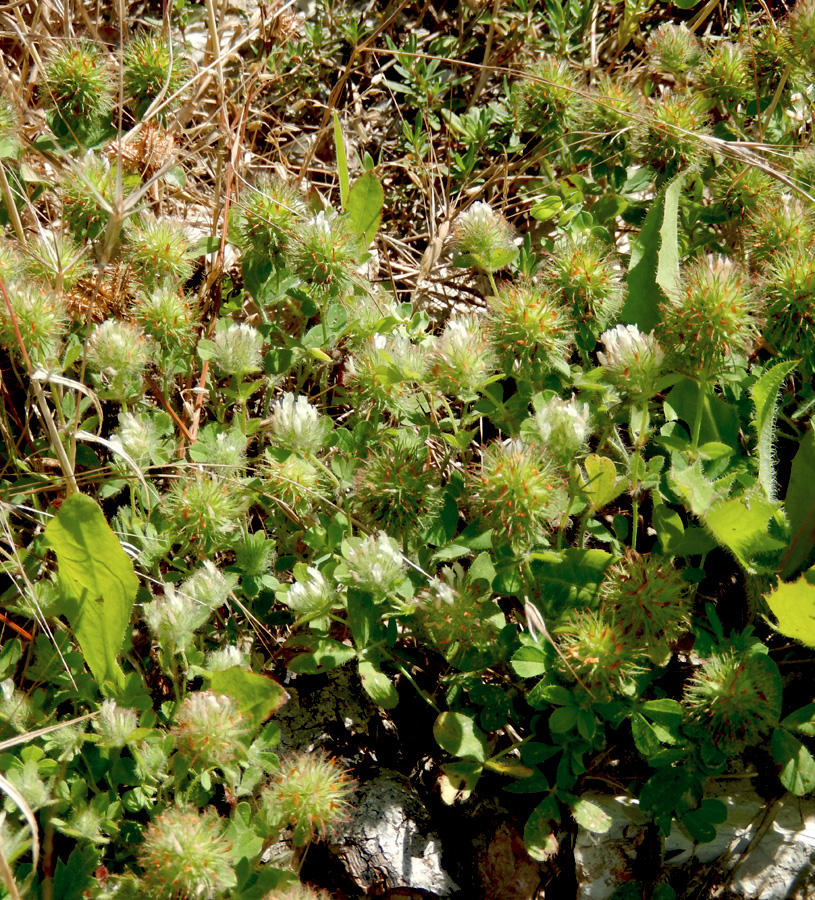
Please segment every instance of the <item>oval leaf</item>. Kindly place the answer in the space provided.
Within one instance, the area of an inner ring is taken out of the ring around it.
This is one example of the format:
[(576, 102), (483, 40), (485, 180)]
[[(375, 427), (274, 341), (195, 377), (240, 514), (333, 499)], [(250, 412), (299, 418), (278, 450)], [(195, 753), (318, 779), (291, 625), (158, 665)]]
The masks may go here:
[(483, 763), (487, 758), (487, 746), (485, 736), (474, 720), (463, 714), (454, 712), (444, 712), (436, 720), (433, 727), (434, 738), (441, 748), (452, 755), (467, 759), (472, 759)]

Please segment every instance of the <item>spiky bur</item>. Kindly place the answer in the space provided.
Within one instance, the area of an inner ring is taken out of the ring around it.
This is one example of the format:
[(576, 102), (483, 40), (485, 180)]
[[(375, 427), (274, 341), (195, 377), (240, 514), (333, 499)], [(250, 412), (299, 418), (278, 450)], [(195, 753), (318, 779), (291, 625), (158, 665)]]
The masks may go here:
[(246, 757), (246, 743), (252, 732), (252, 724), (239, 710), (233, 697), (206, 690), (191, 693), (182, 702), (171, 730), (176, 748), (196, 769), (218, 768), (230, 772), (236, 772), (238, 762)]
[(353, 545), (349, 545), (344, 566), (337, 574), (344, 582), (370, 594), (380, 600), (398, 589), (405, 580), (406, 563), (396, 543), (382, 530), (367, 538), (357, 540)]
[(263, 341), (261, 333), (257, 329), (245, 322), (231, 322), (217, 331), (213, 342), (199, 342), (199, 355), (211, 360), (216, 371), (223, 376), (234, 377), (241, 379), (261, 370)]
[(553, 289), (529, 282), (517, 284), (501, 283), (496, 294), (487, 298), (489, 338), (498, 355), (501, 369), (517, 379), (539, 385), (545, 375), (565, 362), (574, 344), (574, 324), (569, 311), (562, 304)]
[(601, 586), (601, 609), (611, 614), (633, 644), (645, 651), (653, 663), (660, 665), (667, 663), (673, 644), (689, 629), (691, 606), (689, 586), (670, 562), (648, 554), (640, 554), (631, 551), (609, 570)]
[(279, 511), (283, 516), (299, 521), (308, 516), (324, 497), (324, 487), (322, 475), (318, 469), (306, 460), (294, 453), (277, 455), (267, 450), (265, 460), (260, 467), (263, 497), (267, 500), (269, 506)]
[(20, 361), (23, 357), (14, 325), (15, 319), (26, 351), (33, 365), (48, 368), (56, 365), (68, 324), (68, 315), (65, 301), (59, 296), (35, 284), (20, 282), (6, 287), (12, 314), (11, 315), (4, 301), (0, 299), (0, 346)]
[(746, 103), (755, 96), (755, 85), (746, 54), (741, 45), (726, 41), (718, 41), (708, 51), (701, 60), (698, 70), (698, 86), (708, 106), (734, 107)]
[(792, 161), (792, 177), (797, 184), (811, 194), (815, 188), (815, 147), (807, 146), (793, 154)]
[(577, 456), (583, 452), (592, 433), (592, 424), (590, 410), (588, 404), (578, 402), (574, 397), (564, 400), (556, 396), (551, 398), (547, 405), (539, 409), (531, 419), (522, 424), (521, 434), (525, 440), (542, 448), (542, 455), (563, 467), (568, 467)]
[(697, 36), (682, 25), (665, 22), (650, 34), (645, 46), (648, 69), (651, 74), (670, 78), (680, 84), (686, 84), (702, 56), (702, 48)]
[(425, 378), (429, 364), (428, 354), (425, 348), (415, 344), (405, 335), (389, 335), (375, 334), (363, 343), (348, 361), (344, 377), (345, 386), (349, 394), (358, 396), (357, 407), (374, 406), (401, 419), (417, 410), (419, 402), (419, 387)]
[(551, 260), (543, 276), (545, 281), (554, 288), (571, 311), (574, 319), (578, 324), (578, 346), (585, 352), (591, 352), (594, 348), (599, 334), (615, 323), (622, 309), (624, 298), (624, 282), (618, 259), (612, 249), (592, 235), (575, 238), (563, 238), (556, 243)]
[(416, 621), (419, 627), (448, 662), (468, 671), (478, 670), (495, 664), (498, 653), (498, 636), (506, 621), (499, 607), (473, 585), (459, 563), (441, 568), (439, 577), (430, 579), (429, 587), (417, 597)]
[(27, 269), (31, 276), (41, 281), (59, 293), (71, 290), (80, 278), (88, 274), (91, 269), (91, 263), (84, 247), (80, 245), (69, 235), (60, 235), (52, 233), (39, 236), (26, 247)]
[(598, 361), (603, 368), (606, 379), (623, 395), (628, 397), (634, 402), (650, 399), (656, 392), (659, 379), (663, 375), (665, 355), (653, 331), (643, 335), (635, 325), (618, 325), (600, 335), (600, 342), (604, 350), (597, 353)]
[(103, 702), (93, 723), (93, 727), (97, 734), (101, 745), (114, 748), (123, 748), (128, 744), (128, 740), (138, 726), (138, 718), (135, 710), (118, 706), (112, 699), (108, 699)]
[(365, 249), (363, 240), (350, 225), (346, 217), (339, 215), (331, 209), (296, 223), (294, 238), (287, 244), (286, 257), (290, 270), (303, 281), (321, 291), (328, 291), (339, 296), (351, 291), (354, 286), (356, 269), (361, 265)]
[(751, 269), (760, 270), (778, 253), (795, 244), (808, 245), (815, 243), (815, 215), (808, 206), (804, 206), (797, 198), (790, 198), (776, 194), (759, 202), (751, 214), (743, 234), (744, 246), (748, 249)]
[(456, 217), (452, 238), (452, 246), (457, 255), (456, 264), (463, 267), (475, 267), (479, 272), (491, 274), (510, 265), (518, 252), (514, 242), (514, 231), (504, 216), (492, 209), (487, 203), (478, 200)]
[(66, 42), (47, 59), (40, 84), (40, 96), (42, 104), (53, 111), (53, 128), (60, 134), (72, 134), (81, 140), (86, 139), (98, 129), (103, 119), (110, 114), (113, 106), (113, 90), (115, 82), (111, 68), (101, 48), (87, 40)]
[(232, 222), (237, 241), (244, 250), (259, 255), (265, 259), (284, 250), (288, 244), (297, 223), (306, 212), (306, 206), (301, 193), (295, 184), (277, 177), (262, 179), (242, 196), (241, 203), (233, 215)]
[(195, 546), (196, 552), (206, 556), (228, 548), (233, 533), (244, 523), (245, 499), (237, 484), (203, 474), (183, 476), (176, 481), (165, 496), (166, 515), (173, 525), (174, 534), (178, 543), (188, 546)]
[(668, 93), (654, 103), (644, 121), (638, 128), (637, 149), (644, 161), (654, 168), (663, 179), (667, 179), (696, 162), (707, 152), (701, 139), (710, 133), (710, 122), (701, 97), (694, 92)]
[(671, 292), (667, 302), (660, 304), (662, 318), (657, 330), (661, 345), (670, 349), (670, 364), (674, 370), (703, 381), (717, 378), (749, 356), (760, 332), (762, 304), (751, 284), (749, 275), (731, 260), (720, 257), (709, 262), (705, 257), (697, 259), (684, 268), (679, 286)]
[(773, 20), (757, 22), (747, 19), (739, 35), (739, 40), (749, 54), (752, 68), (755, 72), (755, 79), (759, 85), (776, 82), (787, 56), (784, 32)]
[(635, 689), (635, 679), (644, 672), (646, 658), (643, 650), (632, 641), (625, 627), (611, 616), (595, 611), (588, 610), (573, 613), (557, 630), (559, 647), (565, 660), (557, 655), (556, 664), (561, 677), (566, 681), (575, 683), (575, 690), (589, 691), (596, 702), (607, 702), (620, 695), (631, 695)]
[(513, 85), (511, 97), (511, 106), (520, 132), (545, 137), (559, 137), (570, 130), (579, 118), (582, 101), (581, 93), (585, 88), (584, 84), (567, 63), (552, 56), (545, 56), (526, 71), (525, 77)]
[(124, 89), (137, 120), (141, 119), (156, 99), (164, 92), (161, 107), (155, 114), (159, 121), (165, 121), (169, 111), (178, 106), (181, 97), (176, 97), (188, 75), (189, 67), (182, 55), (180, 46), (171, 48), (168, 38), (157, 32), (145, 31), (133, 38), (125, 48), (123, 56), (123, 73)]
[(144, 389), (144, 374), (151, 357), (151, 344), (139, 326), (116, 319), (108, 319), (95, 327), (87, 343), (87, 361), (93, 372), (97, 387), (105, 397), (123, 402), (132, 401), (140, 396)]
[(198, 900), (220, 896), (237, 885), (232, 860), (233, 843), (225, 835), (225, 824), (211, 807), (203, 811), (190, 807), (173, 807), (155, 817), (146, 828), (138, 856), (144, 884), (150, 895), (158, 900)]
[(323, 447), (333, 427), (330, 417), (322, 415), (316, 407), (309, 402), (307, 397), (287, 392), (274, 404), (268, 423), (272, 441), (275, 447), (290, 450), (306, 456), (317, 454)]
[(314, 839), (329, 836), (350, 817), (356, 784), (349, 773), (336, 759), (317, 751), (310, 753), (302, 753), (283, 760), (271, 783), (261, 794), (261, 811), (272, 833), (289, 825), (293, 830), (292, 842), (297, 847), (302, 847)]
[(441, 508), (440, 474), (432, 464), (427, 446), (410, 432), (402, 431), (382, 446), (374, 448), (368, 458), (356, 472), (351, 497), (351, 506), (358, 519), (370, 528), (380, 527), (389, 533), (401, 535), (421, 534)]
[[(80, 243), (86, 240), (96, 241), (101, 239), (108, 224), (109, 214), (99, 203), (97, 195), (103, 199), (110, 208), (116, 201), (116, 169), (107, 161), (90, 152), (79, 161), (78, 172), (71, 170), (66, 172), (61, 183), (62, 212), (64, 219), (74, 236)], [(125, 196), (134, 188), (139, 179), (132, 175), (122, 174), (122, 189)]]
[(163, 285), (167, 278), (172, 282), (184, 282), (191, 276), (193, 269), (189, 256), (192, 244), (186, 229), (164, 218), (155, 218), (143, 215), (139, 222), (129, 233), (127, 251), (133, 273), (146, 290), (150, 291)]
[(815, 369), (815, 257), (812, 246), (794, 244), (770, 259), (763, 281), (763, 292), (767, 302), (765, 336), (768, 343), (783, 356), (792, 359), (800, 359), (803, 370), (812, 373)]
[(429, 372), (434, 383), (442, 392), (466, 401), (474, 399), (490, 377), (497, 372), (497, 358), (493, 350), (486, 324), (481, 317), (471, 315), (449, 320), (429, 355)]
[(26, 272), (25, 258), (18, 253), (16, 246), (13, 242), (0, 238), (0, 278), (8, 289), (11, 284), (24, 277)]
[(482, 521), (484, 525), (495, 529), (494, 539), (505, 539), (514, 550), (523, 550), (543, 541), (549, 527), (560, 520), (566, 508), (566, 484), (553, 464), (543, 459), (539, 450), (516, 440), (504, 443), (495, 441), (484, 450), (481, 462), (471, 473), (469, 486), (473, 511)]
[(815, 69), (815, 0), (800, 0), (784, 22), (782, 28), (782, 45), (785, 57), (796, 65), (809, 72)]
[(751, 214), (763, 203), (767, 202), (768, 198), (777, 197), (780, 193), (778, 181), (768, 174), (754, 166), (736, 161), (725, 160), (723, 165), (718, 166), (714, 177), (708, 182), (713, 199), (721, 202), (728, 214), (733, 217)]
[(699, 737), (706, 736), (725, 757), (739, 752), (746, 746), (760, 743), (769, 730), (777, 724), (780, 711), (780, 680), (776, 666), (767, 655), (738, 648), (729, 648), (716, 653), (703, 663), (686, 684), (683, 702), (690, 724), (690, 730)]
[(180, 293), (176, 282), (169, 280), (149, 291), (138, 292), (132, 311), (136, 321), (149, 336), (153, 337), (166, 356), (172, 358), (186, 354), (193, 337), (194, 329), (194, 314), (186, 298)]
[(588, 102), (580, 106), (580, 120), (576, 130), (581, 131), (579, 148), (590, 150), (599, 164), (610, 167), (616, 165), (627, 167), (631, 161), (631, 148), (635, 133), (633, 125), (643, 114), (643, 104), (640, 96), (630, 84), (611, 77), (608, 73), (602, 73), (598, 78), (596, 85), (591, 89)]

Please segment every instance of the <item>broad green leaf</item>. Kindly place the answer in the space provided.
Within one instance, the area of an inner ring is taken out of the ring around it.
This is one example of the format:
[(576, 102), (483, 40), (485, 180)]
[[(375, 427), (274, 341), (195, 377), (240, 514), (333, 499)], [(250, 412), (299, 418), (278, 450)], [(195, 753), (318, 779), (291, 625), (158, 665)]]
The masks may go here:
[(485, 580), (490, 586), (496, 574), (496, 571), (490, 556), (486, 551), (482, 551), (476, 558), (471, 565), (468, 571), (469, 581), (474, 582), (480, 580)]
[(583, 494), (591, 504), (595, 511), (601, 509), (622, 492), (625, 486), (625, 481), (617, 482), (616, 468), (611, 459), (591, 453), (584, 461), (584, 466), (589, 480), (581, 488)]
[(440, 747), (446, 752), (465, 759), (471, 759), (483, 763), (487, 758), (487, 748), (485, 736), (473, 719), (461, 713), (453, 712), (444, 712), (438, 716), (433, 727), (434, 738)]
[(397, 690), (391, 679), (371, 662), (367, 660), (359, 660), (359, 673), (363, 688), (375, 703), (385, 709), (392, 709), (396, 707), (399, 699)]
[(660, 741), (664, 743), (674, 743), (679, 740), (681, 727), (683, 719), (683, 710), (681, 705), (678, 701), (667, 698), (663, 698), (644, 702), (639, 706), (640, 711), (653, 724), (655, 732)]
[(248, 671), (238, 665), (222, 671), (213, 672), (210, 679), (210, 687), (215, 692), (228, 695), (234, 699), (240, 711), (253, 721), (255, 728), (259, 728), (261, 724), (287, 701), (288, 697), (285, 691), (279, 684), (269, 677)]
[(519, 648), (512, 656), (511, 665), (516, 674), (521, 678), (539, 677), (544, 674), (547, 668), (547, 656), (543, 648), (535, 645), (527, 645)]
[(549, 724), (551, 732), (560, 734), (569, 731), (577, 725), (578, 714), (577, 710), (571, 706), (557, 707), (550, 716), (549, 720)]
[(348, 208), (349, 190), (349, 178), (346, 153), (343, 135), (337, 112), (333, 112), (333, 126), (338, 175), (340, 191), (341, 207), (345, 212)]
[(780, 726), (789, 730), (793, 730), (810, 737), (815, 736), (815, 703), (811, 703), (794, 711), (784, 718)]
[(635, 324), (643, 331), (652, 331), (660, 320), (659, 305), (665, 298), (664, 290), (673, 286), (679, 280), (677, 222), (678, 203), (685, 174), (680, 174), (658, 195), (645, 218), (638, 238), (633, 242), (627, 281), (627, 299), (620, 318), (623, 322)]
[(563, 203), (561, 198), (553, 195), (542, 199), (533, 205), (530, 211), (530, 215), (538, 221), (546, 221), (558, 215), (563, 210)]
[(44, 534), (45, 543), (57, 554), (58, 580), (61, 596), (61, 610), (67, 618), (78, 641), (86, 662), (98, 684), (111, 681), (120, 686), (124, 685), (124, 676), (116, 660), (122, 649), (138, 585), (132, 562), (124, 551), (96, 502), (91, 497), (75, 494), (66, 499), (55, 516), (47, 525)]
[[(535, 557), (530, 562), (539, 594), (546, 606), (540, 608), (544, 616), (559, 617), (562, 613), (575, 607), (596, 605), (600, 584), (612, 559), (611, 554), (601, 550), (568, 549), (559, 553), (549, 553)], [(541, 606), (540, 601), (535, 604)]]
[(693, 426), (699, 402), (703, 403), (703, 408), (699, 439), (702, 444), (719, 443), (729, 446), (737, 453), (739, 448), (738, 437), (740, 424), (737, 410), (717, 396), (713, 395), (694, 379), (683, 377), (671, 389), (664, 402), (665, 415), (669, 420), (678, 417), (687, 424), (689, 433)]
[(602, 834), (606, 833), (610, 829), (612, 822), (612, 817), (607, 813), (598, 805), (586, 799), (579, 799), (572, 807), (572, 813), (576, 822), (585, 829), (593, 833)]
[(660, 748), (660, 741), (654, 729), (646, 720), (642, 714), (636, 712), (631, 715), (631, 723), (632, 733), (636, 747), (643, 756), (649, 758), (655, 754)]
[(812, 474), (815, 470), (815, 428), (810, 424), (793, 460), (784, 506), (792, 537), (782, 565), (781, 577), (788, 581), (807, 561), (815, 547), (815, 479)]
[(754, 424), (758, 437), (759, 480), (769, 501), (775, 499), (776, 486), (773, 462), (774, 450), (774, 435), (778, 393), (787, 376), (797, 367), (797, 361), (785, 361), (777, 364), (767, 371), (752, 387), (751, 396), (755, 405), (755, 419)]
[(798, 796), (801, 796), (815, 790), (815, 760), (809, 750), (796, 738), (780, 727), (773, 731), (771, 741), (771, 748), (773, 759), (779, 769), (779, 778), (786, 789)]
[(373, 172), (367, 171), (354, 184), (351, 188), (347, 204), (348, 213), (356, 231), (365, 237), (366, 246), (372, 242), (379, 228), (384, 200), (384, 194), (381, 184)]
[(288, 668), (298, 674), (314, 674), (331, 670), (348, 662), (356, 656), (356, 650), (333, 639), (314, 636), (296, 638), (296, 646), (306, 646), (309, 651), (297, 655), (288, 662)]
[(557, 801), (555, 797), (550, 796), (545, 798), (531, 814), (524, 828), (524, 843), (527, 851), (532, 858), (540, 862), (550, 859), (558, 852), (560, 847), (554, 827), (560, 820), (560, 813)]
[(815, 586), (808, 581), (805, 576), (801, 576), (795, 583), (780, 583), (776, 590), (766, 597), (767, 602), (777, 621), (777, 628), (783, 634), (815, 649)]
[(670, 555), (677, 555), (674, 547), (684, 535), (684, 524), (678, 513), (666, 505), (662, 504), (654, 507), (652, 518), (652, 523), (658, 537), (663, 553)]
[(716, 825), (724, 822), (727, 818), (727, 807), (722, 801), (709, 798), (703, 800), (698, 808), (690, 811), (682, 817), (682, 822), (695, 840), (701, 843), (712, 841), (716, 836)]
[(673, 467), (670, 474), (671, 486), (682, 499), (691, 513), (702, 518), (711, 507), (715, 499), (721, 496), (721, 490), (703, 474), (702, 461), (697, 459), (693, 465), (680, 469)]
[(731, 551), (742, 566), (749, 571), (753, 556), (782, 548), (784, 543), (770, 536), (767, 530), (768, 522), (778, 509), (778, 504), (754, 497), (748, 499), (744, 497), (717, 503), (708, 512), (704, 519), (706, 525), (721, 545)]

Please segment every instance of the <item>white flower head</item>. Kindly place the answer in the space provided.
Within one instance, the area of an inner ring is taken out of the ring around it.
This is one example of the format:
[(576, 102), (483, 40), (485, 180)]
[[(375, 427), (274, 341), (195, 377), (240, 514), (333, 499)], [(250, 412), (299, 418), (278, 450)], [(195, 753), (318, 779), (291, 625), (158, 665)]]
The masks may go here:
[(347, 565), (351, 580), (359, 588), (379, 597), (391, 593), (403, 582), (405, 574), (405, 564), (404, 559), (396, 544), (383, 530), (376, 535), (369, 537), (348, 553)]
[(120, 707), (111, 699), (107, 699), (102, 704), (97, 717), (94, 721), (94, 727), (99, 735), (103, 745), (120, 748), (126, 746), (129, 735), (137, 728), (138, 722), (136, 710)]
[(572, 397), (566, 401), (554, 396), (545, 407), (535, 414), (535, 427), (541, 443), (562, 463), (568, 463), (575, 454), (581, 450), (592, 433), (591, 413), (587, 403), (580, 404)]
[(598, 359), (612, 382), (621, 392), (646, 398), (652, 396), (661, 373), (665, 355), (653, 332), (642, 334), (636, 325), (618, 325), (600, 335), (604, 350), (597, 353)]
[(224, 374), (241, 377), (257, 371), (261, 368), (261, 355), (263, 340), (259, 331), (247, 323), (231, 323), (226, 329), (220, 331), (215, 335), (212, 359), (214, 363)]
[(270, 421), (270, 427), (277, 446), (307, 454), (319, 452), (332, 426), (331, 420), (324, 416), (302, 395), (296, 397), (288, 391), (275, 405)]

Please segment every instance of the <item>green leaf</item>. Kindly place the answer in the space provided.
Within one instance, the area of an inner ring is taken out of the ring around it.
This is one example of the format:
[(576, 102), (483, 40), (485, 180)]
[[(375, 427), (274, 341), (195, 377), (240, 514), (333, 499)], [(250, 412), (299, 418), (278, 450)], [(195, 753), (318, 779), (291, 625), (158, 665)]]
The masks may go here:
[(609, 194), (602, 195), (591, 208), (591, 212), (597, 222), (603, 224), (614, 220), (623, 213), (627, 209), (629, 204), (626, 199), (616, 194)]
[(767, 371), (752, 387), (751, 396), (755, 405), (755, 419), (754, 424), (758, 438), (759, 480), (769, 501), (775, 499), (776, 484), (773, 462), (775, 421), (779, 389), (787, 377), (797, 366), (797, 361), (785, 361), (777, 364)]
[(670, 555), (677, 555), (674, 547), (684, 535), (684, 524), (678, 513), (666, 505), (662, 504), (654, 507), (652, 518), (652, 524), (657, 533), (663, 553)]
[(379, 228), (384, 200), (384, 194), (381, 184), (373, 172), (367, 171), (352, 186), (348, 199), (347, 208), (350, 219), (357, 232), (365, 236), (366, 247), (373, 241)]
[(649, 758), (658, 752), (660, 748), (660, 741), (654, 729), (646, 720), (642, 714), (636, 712), (631, 715), (631, 721), (632, 733), (636, 747), (643, 756)]
[(777, 629), (786, 636), (792, 638), (809, 647), (815, 648), (815, 586), (808, 581), (805, 576), (801, 576), (795, 583), (780, 583), (776, 590), (765, 598), (777, 621)]
[(785, 501), (785, 511), (792, 538), (782, 564), (781, 577), (788, 581), (807, 561), (815, 545), (815, 479), (812, 474), (815, 470), (815, 428), (810, 424), (793, 460)]
[(662, 698), (655, 700), (642, 702), (639, 708), (642, 714), (653, 723), (656, 735), (662, 743), (676, 743), (680, 737), (680, 730), (683, 719), (683, 710), (681, 705), (678, 701), (667, 698)]
[(680, 469), (673, 467), (670, 474), (671, 486), (682, 499), (687, 507), (694, 515), (702, 517), (708, 512), (714, 501), (722, 495), (722, 491), (704, 475), (701, 460), (697, 459), (693, 465)]
[(62, 613), (66, 616), (79, 643), (88, 666), (100, 687), (107, 680), (123, 687), (124, 677), (116, 658), (121, 652), (138, 586), (138, 580), (131, 561), (106, 521), (99, 505), (91, 497), (75, 494), (67, 498), (45, 529), (44, 542), (56, 553)]
[(511, 667), (520, 678), (540, 677), (547, 671), (547, 656), (543, 648), (535, 645), (527, 645), (519, 648), (513, 655), (511, 659)]
[(750, 571), (751, 561), (756, 554), (769, 552), (782, 548), (784, 543), (770, 536), (767, 530), (768, 523), (780, 505), (757, 497), (747, 498), (743, 497), (717, 503), (708, 512), (704, 520), (706, 525), (720, 544), (730, 550), (744, 568)]
[(577, 823), (587, 830), (593, 833), (602, 834), (607, 833), (611, 826), (613, 818), (598, 805), (586, 799), (579, 799), (572, 807), (572, 813), (574, 818)]
[(727, 820), (727, 807), (721, 800), (707, 798), (703, 800), (698, 808), (690, 811), (682, 817), (682, 822), (695, 840), (701, 843), (712, 841), (716, 836), (716, 825)]
[(545, 599), (546, 605), (541, 611), (554, 619), (568, 609), (580, 606), (595, 606), (598, 595), (599, 586), (612, 559), (611, 554), (601, 550), (568, 549), (559, 553), (549, 553), (532, 557), (530, 562), (540, 596)]
[(296, 645), (308, 647), (309, 651), (295, 656), (288, 664), (288, 668), (292, 671), (299, 674), (314, 674), (327, 671), (345, 664), (356, 656), (356, 650), (330, 638), (323, 638), (313, 635), (296, 638)]
[(774, 762), (779, 766), (779, 777), (784, 787), (797, 796), (801, 796), (815, 790), (815, 760), (809, 750), (796, 738), (783, 729), (778, 728), (773, 731), (771, 739), (771, 749)]
[(562, 734), (574, 728), (577, 723), (578, 713), (574, 707), (569, 706), (555, 708), (550, 716), (549, 721), (549, 726), (552, 733)]
[(699, 439), (704, 444), (716, 442), (730, 446), (737, 453), (739, 448), (738, 437), (740, 425), (737, 410), (720, 398), (705, 390), (704, 386), (694, 379), (684, 377), (676, 383), (667, 396), (664, 405), (666, 418), (678, 417), (686, 423), (689, 431), (692, 429), (699, 403), (703, 405), (702, 418)]
[(560, 847), (554, 826), (560, 821), (560, 813), (557, 800), (550, 796), (545, 798), (531, 814), (524, 828), (524, 843), (527, 851), (532, 858), (540, 862), (544, 862), (550, 859), (558, 852)]
[(367, 660), (359, 660), (359, 673), (363, 688), (370, 698), (384, 709), (392, 709), (396, 707), (399, 699), (397, 690), (391, 679), (371, 662)]
[(558, 197), (553, 195), (546, 197), (534, 204), (530, 211), (530, 215), (535, 219), (539, 221), (546, 221), (554, 217), (560, 213), (563, 208), (563, 201)]
[(468, 571), (469, 581), (474, 582), (480, 580), (486, 581), (488, 585), (491, 585), (496, 574), (496, 571), (490, 556), (486, 551), (482, 551), (476, 558), (471, 565)]
[(236, 702), (239, 710), (253, 722), (255, 728), (259, 728), (265, 720), (281, 707), (288, 699), (286, 692), (278, 683), (269, 677), (248, 671), (238, 665), (222, 671), (213, 672), (210, 679), (210, 686), (213, 691), (231, 696)]
[(451, 805), (456, 801), (463, 801), (467, 800), (476, 786), (483, 770), (482, 763), (472, 760), (462, 760), (464, 761), (446, 763), (441, 765), (442, 775), (439, 782), (441, 797), (445, 804)]
[(433, 727), (434, 738), (440, 747), (446, 752), (465, 759), (472, 759), (483, 763), (487, 758), (487, 748), (485, 736), (473, 719), (461, 713), (453, 712), (444, 712), (438, 716)]
[(633, 242), (627, 282), (627, 299), (620, 318), (623, 322), (635, 324), (643, 331), (652, 331), (660, 320), (659, 304), (665, 297), (664, 290), (674, 285), (679, 278), (678, 255), (677, 222), (678, 203), (685, 174), (680, 174), (657, 196), (643, 223), (638, 239)]
[(333, 125), (336, 157), (340, 191), (341, 204), (342, 210), (347, 210), (349, 197), (349, 178), (345, 146), (338, 114), (334, 110), (333, 117)]
[(625, 481), (617, 482), (616, 468), (611, 459), (594, 454), (590, 454), (584, 461), (584, 465), (589, 481), (581, 487), (582, 492), (595, 511), (601, 509), (622, 492), (625, 486)]
[(792, 712), (780, 723), (782, 727), (788, 730), (793, 730), (810, 737), (815, 736), (815, 703), (811, 703)]

